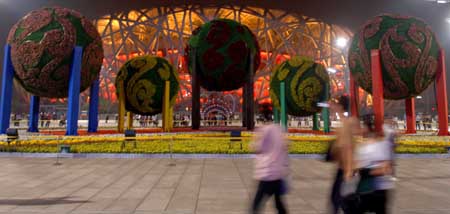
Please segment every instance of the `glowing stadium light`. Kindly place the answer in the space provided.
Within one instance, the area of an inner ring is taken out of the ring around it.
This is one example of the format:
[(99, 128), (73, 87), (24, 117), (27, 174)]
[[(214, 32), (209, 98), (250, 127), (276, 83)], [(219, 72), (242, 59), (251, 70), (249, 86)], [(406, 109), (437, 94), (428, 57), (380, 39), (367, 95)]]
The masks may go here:
[(347, 45), (348, 40), (346, 38), (340, 37), (338, 39), (337, 37), (336, 44), (337, 46), (341, 48), (346, 47)]
[(327, 71), (330, 73), (334, 73), (333, 74), (337, 72), (338, 71), (334, 68), (330, 68), (332, 67), (328, 68), (327, 67)]

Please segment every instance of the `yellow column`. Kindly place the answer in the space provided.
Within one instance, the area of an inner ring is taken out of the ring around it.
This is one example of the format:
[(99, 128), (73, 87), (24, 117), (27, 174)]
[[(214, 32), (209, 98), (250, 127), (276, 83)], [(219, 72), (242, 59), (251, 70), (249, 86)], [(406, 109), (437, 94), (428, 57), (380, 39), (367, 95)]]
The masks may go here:
[(173, 107), (169, 105), (169, 130), (170, 132), (173, 128)]
[(127, 112), (127, 129), (132, 129), (133, 127), (133, 113), (129, 112)]
[(171, 128), (170, 129), (171, 125), (171, 119), (170, 101), (170, 83), (171, 82), (167, 81), (165, 83), (163, 101), (163, 131), (165, 132), (169, 132)]

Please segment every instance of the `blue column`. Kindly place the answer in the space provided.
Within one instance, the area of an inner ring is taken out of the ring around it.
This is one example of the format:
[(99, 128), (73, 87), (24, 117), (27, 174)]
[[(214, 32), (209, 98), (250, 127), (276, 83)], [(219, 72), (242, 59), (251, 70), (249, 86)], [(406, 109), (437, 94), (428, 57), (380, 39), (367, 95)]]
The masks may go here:
[(30, 106), (29, 119), (29, 127), (27, 131), (30, 132), (39, 132), (38, 128), (39, 112), (40, 101), (40, 97), (36, 96), (31, 96)]
[(88, 132), (97, 132), (98, 126), (98, 113), (99, 93), (99, 81), (98, 79), (94, 81), (90, 87), (89, 111)]
[(10, 57), (11, 47), (7, 44), (4, 49), (3, 71), (2, 76), (2, 83), (1, 88), (2, 86), (0, 101), (0, 134), (5, 134), (7, 129), (9, 129), (10, 121), (12, 94), (13, 79), (14, 73), (14, 69)]
[(77, 135), (79, 108), (80, 83), (81, 68), (82, 60), (82, 47), (77, 46), (74, 50), (73, 55), (72, 62), (70, 70), (69, 89), (68, 98), (67, 124), (66, 129), (66, 135)]

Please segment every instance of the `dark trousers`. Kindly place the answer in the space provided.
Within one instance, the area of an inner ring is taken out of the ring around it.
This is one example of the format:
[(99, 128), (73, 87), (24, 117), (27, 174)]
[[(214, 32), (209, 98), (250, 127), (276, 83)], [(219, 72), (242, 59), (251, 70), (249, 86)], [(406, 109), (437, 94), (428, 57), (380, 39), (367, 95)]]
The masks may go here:
[(283, 214), (287, 213), (287, 212), (281, 198), (281, 194), (282, 182), (281, 180), (277, 180), (273, 181), (260, 181), (258, 187), (254, 200), (252, 208), (252, 213), (254, 214), (258, 214), (260, 206), (263, 204), (265, 198), (273, 196), (274, 194), (276, 210), (277, 208), (279, 214)]
[(340, 208), (341, 208), (341, 204), (342, 198), (341, 200), (341, 195), (340, 191), (343, 180), (343, 170), (338, 168), (332, 188), (331, 197), (332, 208), (331, 212), (332, 214), (336, 214), (338, 213)]
[(372, 212), (376, 214), (386, 214), (387, 212), (388, 192), (387, 190), (378, 190), (374, 192), (369, 194), (363, 195), (360, 196), (360, 206), (358, 214), (359, 213)]

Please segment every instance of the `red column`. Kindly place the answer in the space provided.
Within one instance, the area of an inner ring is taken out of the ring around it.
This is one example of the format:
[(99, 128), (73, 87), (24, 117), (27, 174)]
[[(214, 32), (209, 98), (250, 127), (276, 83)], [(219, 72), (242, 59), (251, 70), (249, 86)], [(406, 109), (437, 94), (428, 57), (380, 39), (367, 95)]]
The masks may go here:
[(380, 51), (376, 49), (377, 50), (371, 50), (371, 62), (372, 84), (373, 106), (375, 117), (375, 131), (381, 133), (383, 130), (382, 125), (383, 127), (384, 119), (384, 106), (383, 85), (382, 74), (380, 56)]
[(417, 133), (416, 132), (416, 124), (415, 105), (415, 99), (413, 98), (409, 98), (405, 100), (406, 116), (406, 122), (407, 124), (406, 129), (406, 133), (411, 134)]
[(441, 49), (438, 64), (438, 68), (436, 78), (436, 96), (437, 100), (438, 116), (439, 128), (438, 135), (442, 136), (446, 136), (449, 135), (448, 128), (448, 103), (446, 87), (446, 75), (445, 58), (445, 54), (443, 49)]
[(355, 117), (359, 117), (358, 107), (358, 103), (359, 95), (358, 87), (352, 74), (350, 72), (350, 103), (350, 111), (351, 115)]

